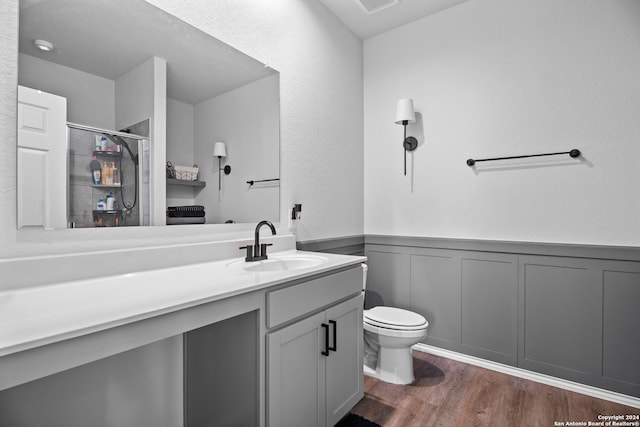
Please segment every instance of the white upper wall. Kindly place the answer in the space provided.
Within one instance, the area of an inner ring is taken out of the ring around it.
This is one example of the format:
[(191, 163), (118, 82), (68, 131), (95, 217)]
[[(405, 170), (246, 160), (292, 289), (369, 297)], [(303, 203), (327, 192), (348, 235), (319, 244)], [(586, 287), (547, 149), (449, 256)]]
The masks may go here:
[[(302, 203), (305, 214), (297, 229), (299, 241), (359, 234), (363, 233), (363, 125), (362, 42), (316, 0), (288, 0), (215, 2), (215, 7), (209, 0), (192, 0), (177, 2), (170, 0), (152, 0), (154, 4), (221, 40), (280, 71), (281, 127), (280, 163), (281, 167), (280, 218), (286, 231), (287, 210), (295, 203)], [(170, 242), (216, 238), (215, 230), (187, 228), (178, 231), (138, 228), (104, 232), (82, 233), (75, 230), (21, 234), (15, 231), (16, 180), (15, 173), (18, 0), (3, 0), (0, 22), (0, 68), (4, 72), (0, 84), (0, 257), (9, 257), (24, 253), (57, 253), (114, 247), (155, 245)], [(247, 229), (246, 235), (251, 236), (253, 230)]]
[(67, 118), (69, 122), (105, 129), (115, 129), (115, 82), (111, 80), (47, 61), (29, 55), (19, 54), (20, 78), (19, 84), (35, 89), (67, 98)]
[(116, 81), (115, 90), (116, 96), (116, 131), (125, 128), (148, 119), (153, 120), (154, 111), (154, 104), (156, 95), (154, 92), (154, 65), (157, 58), (151, 58), (119, 77)]
[(208, 0), (191, 0), (183, 2), (168, 0), (149, 1), (223, 41), (280, 71), (281, 132), (280, 157), (280, 219), (286, 230), (287, 212), (295, 203), (303, 204), (303, 218), (297, 228), (298, 240), (307, 240), (359, 234), (363, 233), (363, 135), (362, 42), (355, 36), (317, 0), (286, 0), (217, 2), (214, 8)]
[[(194, 158), (194, 106), (173, 99), (167, 98), (167, 136), (166, 159), (174, 165), (190, 166), (197, 162)], [(175, 206), (190, 205), (194, 204), (194, 193), (192, 189), (181, 186), (176, 186), (168, 185), (167, 188), (166, 200), (167, 206)]]
[(172, 164), (177, 165), (191, 166), (196, 162), (194, 156), (194, 106), (183, 102), (168, 98), (167, 101), (167, 160), (172, 162)]
[[(166, 91), (167, 87), (166, 79), (167, 65), (165, 59), (153, 57), (116, 79), (116, 129), (122, 129), (136, 124), (145, 120), (150, 120), (150, 127), (149, 138), (151, 146), (150, 173), (150, 206), (151, 224), (164, 226), (166, 222), (166, 155), (167, 119), (166, 115), (167, 105)], [(140, 200), (148, 198), (146, 194), (139, 194)]]
[[(279, 183), (257, 184), (250, 187), (246, 182), (250, 180), (272, 179), (280, 177), (279, 160), (279, 74), (274, 74), (197, 104), (194, 109), (195, 137), (194, 149), (195, 157), (200, 160), (199, 168), (200, 180), (207, 182), (207, 186), (196, 192), (195, 204), (205, 206), (207, 224), (221, 224), (228, 220), (240, 223), (253, 222), (258, 215), (261, 220), (279, 221)], [(214, 142), (225, 142), (227, 157), (221, 160), (212, 156)], [(231, 166), (231, 174), (219, 173), (219, 167)]]
[[(640, 245), (640, 182), (637, 163), (640, 145), (640, 3), (636, 0), (521, 0), (473, 0), (364, 41), (365, 159), (365, 233), (457, 238), (623, 245)], [(403, 177), (402, 127), (393, 123), (398, 98), (413, 97), (419, 121), (408, 127), (408, 134), (418, 137), (419, 147), (409, 157), (409, 174)], [(582, 160), (560, 157), (479, 164), (475, 170), (465, 164), (466, 159), (566, 151), (577, 147), (585, 154)]]

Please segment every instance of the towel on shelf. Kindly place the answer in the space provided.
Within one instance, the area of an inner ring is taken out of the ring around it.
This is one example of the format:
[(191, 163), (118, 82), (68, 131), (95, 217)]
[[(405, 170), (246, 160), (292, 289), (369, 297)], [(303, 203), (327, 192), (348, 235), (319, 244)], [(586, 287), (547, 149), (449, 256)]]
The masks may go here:
[(168, 225), (172, 225), (191, 224), (205, 224), (206, 222), (206, 218), (204, 217), (168, 217), (166, 221), (167, 226)]
[(170, 218), (201, 217), (205, 217), (205, 211), (204, 206), (196, 205), (189, 205), (185, 206), (175, 206), (167, 207), (167, 217)]

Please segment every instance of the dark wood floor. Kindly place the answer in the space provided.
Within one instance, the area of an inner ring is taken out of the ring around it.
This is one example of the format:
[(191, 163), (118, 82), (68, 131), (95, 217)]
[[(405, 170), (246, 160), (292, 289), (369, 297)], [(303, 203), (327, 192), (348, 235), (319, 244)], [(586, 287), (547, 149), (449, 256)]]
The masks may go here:
[(560, 422), (598, 422), (598, 415), (617, 415), (640, 414), (640, 409), (632, 408), (482, 368), (421, 352), (414, 351), (415, 384), (408, 386), (393, 385), (365, 376), (365, 396), (351, 411), (385, 427), (431, 426), (456, 427), (486, 426), (497, 427), (506, 426), (510, 427), (529, 426), (535, 427), (558, 426)]

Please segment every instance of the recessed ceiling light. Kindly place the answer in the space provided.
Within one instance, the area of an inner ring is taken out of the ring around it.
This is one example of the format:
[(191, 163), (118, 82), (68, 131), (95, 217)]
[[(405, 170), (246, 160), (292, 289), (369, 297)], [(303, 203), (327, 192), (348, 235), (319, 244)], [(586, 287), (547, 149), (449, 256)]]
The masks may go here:
[(34, 45), (39, 49), (47, 52), (52, 51), (54, 47), (52, 43), (48, 41), (40, 39), (36, 39), (35, 41), (34, 39)]
[(400, 0), (356, 0), (367, 12), (367, 13), (371, 14), (375, 13), (392, 6), (398, 4)]

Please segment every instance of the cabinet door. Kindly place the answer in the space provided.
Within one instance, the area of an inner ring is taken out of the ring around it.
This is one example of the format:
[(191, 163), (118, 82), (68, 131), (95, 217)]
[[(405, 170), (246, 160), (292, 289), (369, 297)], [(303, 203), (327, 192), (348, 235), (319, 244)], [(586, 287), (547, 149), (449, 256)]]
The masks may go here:
[(325, 357), (320, 353), (326, 351), (325, 330), (321, 327), (325, 320), (325, 312), (322, 312), (280, 330), (267, 335), (267, 342), (268, 422), (269, 427), (291, 427), (310, 426), (323, 427), (325, 423)]
[(332, 350), (326, 360), (326, 401), (327, 421), (326, 425), (331, 426), (335, 425), (363, 396), (363, 336), (362, 313), (363, 300), (360, 295), (327, 310), (326, 320), (330, 327), (330, 341)]

